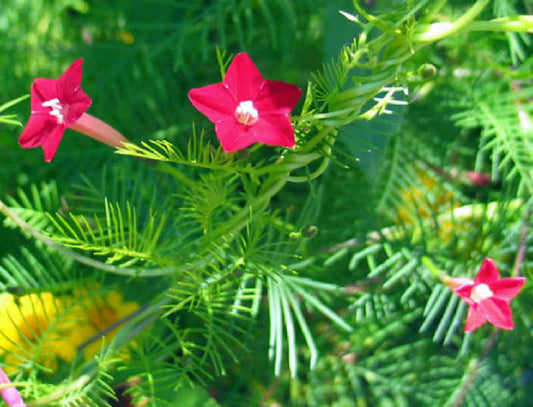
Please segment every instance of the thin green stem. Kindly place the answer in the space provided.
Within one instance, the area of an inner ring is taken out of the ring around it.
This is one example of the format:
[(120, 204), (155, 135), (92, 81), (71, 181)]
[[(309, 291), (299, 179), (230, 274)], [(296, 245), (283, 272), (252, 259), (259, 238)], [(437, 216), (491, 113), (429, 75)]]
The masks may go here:
[(434, 42), (443, 39), (466, 29), (472, 22), (483, 10), (489, 2), (489, 0), (479, 0), (459, 18), (452, 23), (440, 22), (431, 24), (422, 31), (413, 36), (413, 40), (417, 42)]
[(318, 178), (327, 168), (329, 164), (330, 160), (329, 157), (324, 157), (320, 165), (314, 172), (307, 176), (289, 176), (287, 179), (288, 182), (299, 183), (307, 182), (314, 179)]
[(63, 254), (75, 261), (93, 268), (101, 270), (112, 274), (123, 275), (138, 277), (155, 277), (174, 273), (179, 269), (175, 267), (145, 269), (123, 268), (104, 263), (78, 253), (60, 245), (29, 224), (13, 212), (4, 202), (0, 200), (0, 212), (9, 218), (22, 230), (26, 231), (35, 238), (58, 252)]
[(516, 15), (518, 16), (513, 16), (484, 21), (471, 21), (468, 25), (461, 27), (458, 33), (461, 33), (477, 31), (506, 32), (522, 32), (533, 33), (533, 16), (527, 15)]

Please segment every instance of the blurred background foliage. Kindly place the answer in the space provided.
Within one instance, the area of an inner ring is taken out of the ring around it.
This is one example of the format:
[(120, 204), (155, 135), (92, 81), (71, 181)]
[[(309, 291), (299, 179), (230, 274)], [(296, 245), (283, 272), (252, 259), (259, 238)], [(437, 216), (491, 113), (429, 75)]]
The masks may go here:
[[(285, 259), (298, 252), (307, 276), (343, 286), (349, 297), (322, 298), (355, 329), (348, 333), (310, 312), (304, 316), (315, 334), (320, 357), (315, 370), (302, 369), (295, 379), (285, 369), (277, 378), (267, 357), (269, 315), (261, 312), (232, 350), (238, 354), (239, 364), (228, 356), (226, 375), (185, 371), (207, 390), (192, 389), (188, 384), (173, 392), (171, 383), (158, 383), (162, 405), (293, 406), (489, 406), (526, 405), (533, 383), (531, 347), (531, 287), (515, 301), (515, 320), (520, 320), (514, 333), (501, 333), (497, 347), (481, 365), (476, 364), (490, 336), (459, 336), (465, 309), (447, 292), (426, 281), (423, 274), (404, 278), (426, 254), (435, 254), (450, 275), (471, 275), (485, 255), (495, 257), (509, 276), (518, 247), (524, 214), (511, 205), (495, 217), (484, 213), (465, 222), (456, 219), (440, 222), (438, 216), (464, 205), (508, 201), (518, 197), (528, 206), (531, 192), (531, 134), (517, 141), (526, 152), (489, 141), (495, 135), (504, 141), (517, 125), (516, 118), (503, 114), (518, 103), (531, 118), (531, 36), (480, 32), (455, 36), (418, 52), (406, 65), (398, 82), (409, 90), (409, 106), (391, 106), (392, 113), (341, 127), (333, 161), (320, 179), (285, 188), (271, 204), (285, 222), (294, 224), (300, 240), (285, 242)], [(84, 57), (83, 87), (94, 103), (88, 112), (110, 123), (134, 143), (151, 139), (167, 140), (184, 149), (193, 131), (191, 122), (212, 129), (186, 98), (189, 89), (221, 80), (216, 58), (217, 48), (232, 54), (246, 50), (266, 78), (294, 83), (305, 90), (312, 74), (334, 58), (360, 31), (337, 10), (355, 13), (350, 0), (113, 0), (2, 0), (0, 15), (0, 105), (28, 93), (33, 77), (57, 77), (76, 57)], [(0, 124), (0, 194), (13, 197), (13, 207), (27, 208), (39, 194), (56, 209), (77, 206), (93, 210), (92, 202), (105, 196), (137, 202), (140, 219), (152, 210), (170, 208), (176, 193), (172, 179), (154, 173), (130, 157), (116, 156), (109, 148), (68, 130), (52, 164), (43, 163), (41, 149), (21, 150), (16, 142), (22, 128)], [(104, 371), (114, 371), (113, 389), (127, 390), (139, 407), (150, 390), (125, 381), (156, 360), (161, 350), (171, 345), (143, 338), (131, 353), (132, 363), (122, 375), (103, 354)], [(411, 9), (411, 15), (432, 5), (426, 1), (377, 0), (363, 2), (369, 11), (392, 23)], [(20, 258), (28, 241), (18, 230), (0, 228), (0, 256), (5, 259)], [(486, 19), (533, 12), (530, 2), (518, 0), (494, 0), (481, 16)], [(166, 282), (162, 280), (147, 289), (133, 281), (124, 294), (127, 299), (143, 303)], [(151, 370), (160, 381), (182, 378), (169, 359)], [(469, 171), (488, 174), (492, 182), (487, 186), (471, 185), (456, 175)], [(449, 1), (441, 13), (453, 19), (463, 15), (466, 5), (460, 0)], [(7, 109), (24, 124), (29, 114), (29, 99)], [(163, 339), (177, 328), (163, 325), (150, 335)], [(523, 273), (531, 278), (531, 248), (527, 247)], [(101, 276), (101, 284), (115, 287), (123, 282), (115, 277)], [(404, 231), (400, 238), (386, 234), (391, 225)], [(180, 327), (196, 317), (180, 314)], [(435, 305), (431, 314), (424, 307), (429, 296)], [(495, 112), (495, 125), (486, 124), (489, 113)], [(310, 225), (317, 228), (319, 234), (304, 235)], [(518, 89), (524, 95), (509, 97), (509, 89)], [(309, 350), (302, 348), (298, 357), (307, 360)], [(214, 141), (213, 130), (205, 136)], [(505, 158), (511, 154), (513, 167)], [(533, 241), (531, 230), (525, 240)], [(65, 260), (65, 270), (73, 266)], [(31, 185), (40, 186), (34, 194)]]

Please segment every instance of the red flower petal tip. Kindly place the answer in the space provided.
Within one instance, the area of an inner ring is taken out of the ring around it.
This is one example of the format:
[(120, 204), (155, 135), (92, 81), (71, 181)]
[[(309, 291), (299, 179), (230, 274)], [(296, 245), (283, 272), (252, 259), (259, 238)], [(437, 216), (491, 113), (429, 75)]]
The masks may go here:
[(41, 145), (44, 152), (45, 161), (50, 162), (54, 157), (65, 130), (77, 121), (87, 110), (91, 104), (91, 98), (81, 89), (82, 71), (82, 59), (80, 58), (72, 63), (67, 69), (57, 80), (51, 79), (36, 78), (31, 87), (31, 115), (18, 141), (22, 148), (33, 148)]
[(246, 53), (241, 53), (235, 56), (222, 82), (199, 88), (191, 89), (188, 94), (191, 103), (215, 125), (215, 131), (224, 151), (230, 152), (245, 148), (256, 142), (277, 146), (293, 147), (295, 144), (294, 131), (289, 115), (301, 96), (302, 91), (296, 86), (288, 83), (264, 79), (251, 59)]
[(465, 302), (469, 305), (468, 313), (465, 328), (465, 332), (471, 332), (483, 325), (487, 321), (500, 329), (511, 330), (514, 326), (510, 305), (510, 301), (519, 293), (525, 283), (526, 279), (522, 277), (506, 278), (500, 279), (498, 270), (493, 260), (489, 258), (485, 258), (474, 280), (462, 278), (445, 278), (444, 283)]

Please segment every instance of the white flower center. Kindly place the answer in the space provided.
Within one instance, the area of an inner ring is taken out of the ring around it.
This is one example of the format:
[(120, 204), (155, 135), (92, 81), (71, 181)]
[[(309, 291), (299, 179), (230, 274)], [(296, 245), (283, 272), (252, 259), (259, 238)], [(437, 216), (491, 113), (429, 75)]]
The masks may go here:
[(258, 119), (259, 115), (258, 111), (254, 106), (252, 101), (249, 100), (240, 102), (235, 111), (235, 117), (238, 122), (245, 125), (250, 126), (256, 123)]
[(478, 303), (484, 300), (493, 296), (493, 293), (489, 287), (485, 284), (479, 284), (474, 287), (471, 291), (470, 297), (474, 302)]
[(63, 111), (63, 107), (59, 99), (57, 98), (53, 98), (55, 99), (48, 100), (42, 103), (43, 108), (44, 107), (50, 107), (51, 109), (49, 113), (52, 116), (56, 117), (58, 123), (63, 123), (64, 119)]

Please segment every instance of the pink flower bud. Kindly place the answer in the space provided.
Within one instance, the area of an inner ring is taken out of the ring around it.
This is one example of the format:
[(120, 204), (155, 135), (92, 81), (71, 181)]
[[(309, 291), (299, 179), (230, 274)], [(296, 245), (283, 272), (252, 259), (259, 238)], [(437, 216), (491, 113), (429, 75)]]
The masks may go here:
[[(1, 389), (0, 390), (0, 394), (9, 407), (27, 407), (19, 392), (15, 387), (6, 387)], [(0, 385), (3, 385), (11, 383), (9, 378), (0, 366)]]
[(478, 186), (482, 187), (490, 185), (491, 181), (490, 175), (473, 171), (469, 171), (465, 173), (467, 177), (474, 186)]

